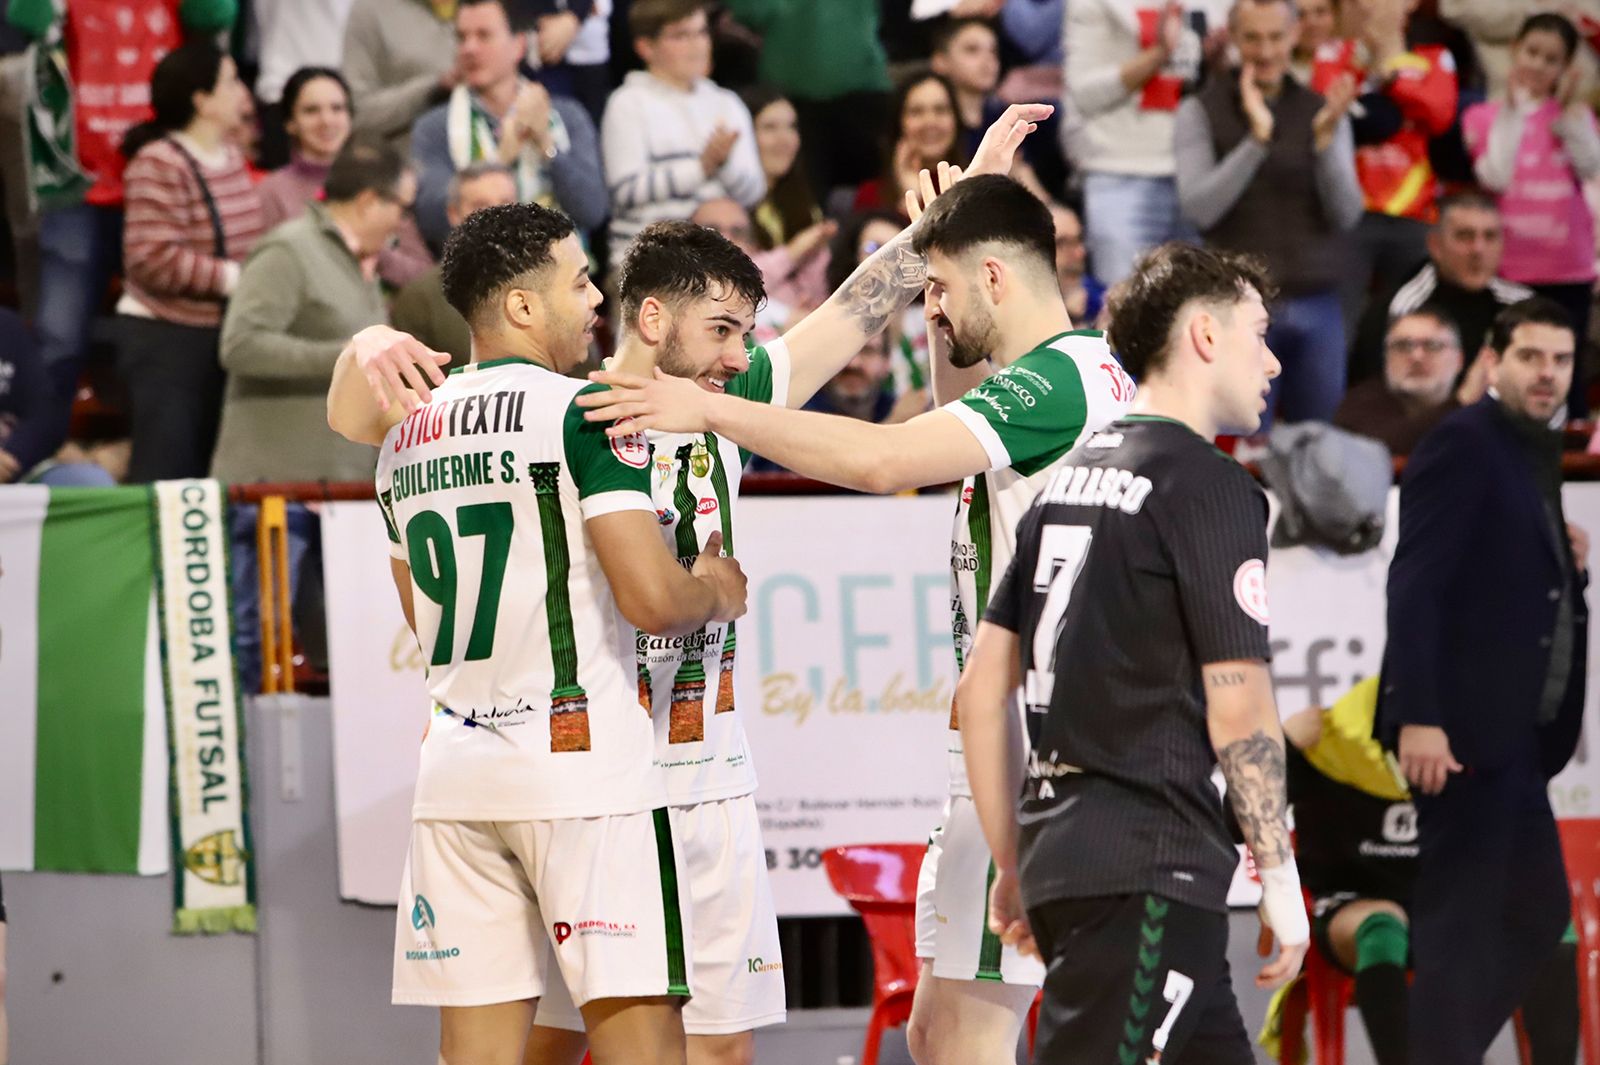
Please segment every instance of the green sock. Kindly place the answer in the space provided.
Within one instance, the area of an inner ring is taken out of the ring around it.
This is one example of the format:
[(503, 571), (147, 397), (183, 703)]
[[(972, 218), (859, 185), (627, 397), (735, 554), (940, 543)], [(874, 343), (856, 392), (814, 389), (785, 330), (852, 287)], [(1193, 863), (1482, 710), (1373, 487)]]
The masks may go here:
[(1366, 917), (1356, 930), (1354, 938), (1357, 956), (1356, 973), (1376, 965), (1392, 965), (1404, 970), (1407, 965), (1409, 950), (1409, 936), (1406, 924), (1392, 914), (1381, 912)]

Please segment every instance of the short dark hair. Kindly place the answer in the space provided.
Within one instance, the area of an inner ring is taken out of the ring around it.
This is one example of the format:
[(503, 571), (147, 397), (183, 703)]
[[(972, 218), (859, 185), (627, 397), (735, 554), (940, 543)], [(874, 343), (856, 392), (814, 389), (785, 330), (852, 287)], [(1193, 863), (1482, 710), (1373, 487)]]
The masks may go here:
[(491, 175), (503, 175), (515, 183), (515, 175), (508, 166), (493, 160), (482, 160), (470, 164), (454, 173), (447, 186), (447, 205), (452, 208), (459, 207), (465, 187), (472, 182)]
[(1576, 52), (1579, 40), (1579, 33), (1571, 21), (1557, 12), (1547, 11), (1534, 14), (1526, 18), (1521, 25), (1514, 39), (1518, 44), (1532, 32), (1548, 32), (1557, 36), (1563, 44), (1565, 58), (1569, 63)]
[(675, 308), (708, 294), (713, 284), (725, 286), (758, 308), (767, 299), (761, 271), (743, 251), (716, 231), (691, 222), (674, 220), (653, 223), (643, 228), (626, 250), (618, 272), (618, 293), (624, 329), (631, 329), (643, 301), (651, 296)]
[(1442, 224), (1447, 214), (1451, 211), (1457, 209), (1485, 210), (1499, 214), (1499, 206), (1494, 197), (1478, 189), (1468, 188), (1448, 194), (1439, 198), (1437, 202), (1437, 214), (1438, 224)]
[(1229, 307), (1243, 300), (1248, 290), (1254, 289), (1268, 303), (1277, 295), (1264, 264), (1253, 257), (1174, 241), (1160, 245), (1140, 258), (1132, 275), (1121, 284), (1111, 300), (1108, 342), (1129, 374), (1141, 380), (1164, 367), (1169, 356), (1173, 330), (1181, 310), (1194, 301)]
[(552, 246), (576, 231), (573, 223), (564, 213), (536, 204), (522, 203), (484, 208), (468, 217), (446, 238), (441, 263), (441, 284), (447, 302), (472, 326), (482, 310), (518, 280), (549, 266), (553, 260)]
[(707, 0), (635, 0), (629, 8), (627, 16), (630, 35), (633, 39), (656, 39), (668, 25), (690, 17), (707, 6)]
[(1525, 324), (1541, 324), (1563, 329), (1573, 333), (1576, 341), (1576, 330), (1572, 318), (1560, 304), (1547, 297), (1534, 296), (1504, 308), (1498, 313), (1492, 323), (1485, 343), (1499, 355), (1503, 355), (1511, 345), (1513, 334), (1518, 327)]
[(353, 113), (352, 97), (348, 83), (342, 73), (335, 68), (316, 66), (304, 66), (294, 71), (285, 82), (280, 99), (282, 119), (286, 123), (291, 119), (301, 93), (311, 82), (321, 79), (331, 80), (340, 86), (344, 94), (347, 109)]
[(499, 7), (505, 16), (510, 31), (514, 34), (524, 33), (534, 29), (536, 17), (533, 6), (525, 2), (514, 3), (509, 0), (457, 0), (456, 14), (470, 7), (493, 4)]
[(945, 52), (959, 34), (969, 27), (978, 26), (987, 30), (993, 35), (998, 37), (994, 27), (990, 20), (974, 16), (944, 19), (932, 33), (930, 54), (935, 55)]
[(406, 159), (387, 142), (368, 138), (351, 138), (342, 148), (331, 165), (324, 183), (324, 199), (331, 204), (354, 201), (362, 192), (372, 191), (386, 198), (393, 198), (407, 167)]
[(954, 257), (985, 243), (1002, 243), (1018, 250), (1037, 267), (1054, 276), (1055, 266), (1054, 224), (1047, 206), (1018, 182), (1006, 176), (989, 174), (970, 176), (936, 198), (923, 217), (912, 238), (913, 250), (922, 255), (934, 251)]
[(1447, 329), (1454, 337), (1459, 348), (1461, 344), (1460, 327), (1455, 317), (1441, 302), (1429, 300), (1413, 309), (1394, 315), (1389, 319), (1386, 330), (1402, 320), (1410, 318), (1427, 318)]

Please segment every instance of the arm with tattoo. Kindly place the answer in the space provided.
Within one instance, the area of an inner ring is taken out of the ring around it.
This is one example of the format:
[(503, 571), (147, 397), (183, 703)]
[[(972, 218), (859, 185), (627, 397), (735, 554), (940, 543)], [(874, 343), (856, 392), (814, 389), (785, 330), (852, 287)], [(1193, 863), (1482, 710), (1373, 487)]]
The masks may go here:
[(1246, 841), (1259, 868), (1277, 867), (1293, 859), (1287, 816), (1285, 749), (1273, 699), (1270, 675), (1264, 662), (1219, 662), (1204, 667), (1209, 732), (1227, 785), (1228, 795)]
[(854, 357), (866, 341), (881, 331), (908, 307), (922, 289), (926, 278), (926, 260), (911, 249), (911, 235), (915, 227), (908, 227), (863, 262), (828, 300), (788, 332), (783, 338), (789, 352), (791, 368), (787, 407), (801, 407)]

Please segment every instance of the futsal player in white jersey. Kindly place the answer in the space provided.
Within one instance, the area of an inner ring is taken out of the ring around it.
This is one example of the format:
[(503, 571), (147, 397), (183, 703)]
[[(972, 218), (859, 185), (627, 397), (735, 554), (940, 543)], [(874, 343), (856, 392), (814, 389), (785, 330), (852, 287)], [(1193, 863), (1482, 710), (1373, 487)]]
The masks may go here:
[[(736, 678), (737, 639), (734, 626), (710, 626), (702, 633), (670, 640), (640, 636), (640, 693), (651, 702), (657, 727), (658, 762), (668, 771), (676, 839), (684, 846), (694, 920), (694, 995), (684, 1011), (691, 1060), (698, 1065), (736, 1065), (753, 1060), (753, 1029), (784, 1019), (784, 999), (777, 932), (754, 801), (755, 773), (736, 706), (749, 705)], [(868, 338), (908, 304), (923, 287), (922, 260), (903, 233), (864, 263), (826, 303), (774, 343), (747, 350), (744, 340), (764, 293), (759, 272), (742, 252), (711, 229), (670, 221), (646, 227), (624, 256), (619, 283), (622, 337), (613, 365), (625, 372), (649, 374), (654, 368), (691, 382), (708, 394), (729, 394), (774, 407), (800, 407), (849, 361)], [(651, 434), (653, 491), (664, 534), (681, 557), (691, 559), (714, 531), (733, 544), (740, 472), (749, 453), (713, 433)], [(365, 439), (378, 408), (407, 383), (422, 387), (436, 357), (403, 333), (375, 326), (357, 336), (341, 358), (343, 384), (330, 393), (330, 423), (350, 439)], [(583, 1056), (578, 1017), (554, 994), (541, 1004), (527, 1065), (575, 1064)], [(993, 124), (974, 160), (974, 170), (1004, 172), (1034, 120), (1048, 116), (1048, 107), (1021, 104)]]
[(713, 536), (690, 570), (664, 549), (650, 495), (648, 445), (642, 436), (609, 439), (584, 421), (574, 402), (585, 384), (564, 375), (585, 357), (599, 299), (570, 220), (538, 205), (520, 204), (479, 211), (452, 234), (442, 262), (443, 292), (473, 330), (472, 361), (385, 432), (375, 480), (391, 543), (392, 569), (408, 622), (417, 636), (435, 709), (422, 747), (411, 838), (397, 916), (393, 1001), (441, 1007), (441, 1058), (445, 1065), (513, 1065), (522, 1060), (530, 1024), (555, 971), (583, 1012), (597, 1064), (686, 1061), (680, 1008), (690, 991), (692, 918), (650, 722), (632, 684), (635, 627), (671, 637), (730, 622), (744, 610), (745, 577)]
[[(914, 229), (912, 250), (927, 257), (937, 410), (893, 427), (749, 403), (731, 395), (714, 395), (658, 374), (654, 379), (612, 371), (591, 375), (614, 390), (588, 394), (579, 401), (594, 416), (620, 419), (610, 431), (714, 432), (807, 476), (875, 493), (964, 480), (952, 539), (953, 623), (958, 663), (963, 662), (990, 587), (1011, 560), (1017, 521), (1072, 446), (1125, 411), (1135, 389), (1098, 332), (1073, 330), (1054, 273), (1053, 225), (1047, 208), (1018, 184), (1000, 175), (971, 175), (937, 197)], [(924, 964), (907, 1038), (919, 1065), (1013, 1062), (1022, 1021), (1044, 975), (1038, 962), (1001, 943), (987, 925), (987, 896), (995, 874), (965, 780), (956, 708), (950, 717), (951, 798), (923, 865), (918, 902), (918, 953)]]

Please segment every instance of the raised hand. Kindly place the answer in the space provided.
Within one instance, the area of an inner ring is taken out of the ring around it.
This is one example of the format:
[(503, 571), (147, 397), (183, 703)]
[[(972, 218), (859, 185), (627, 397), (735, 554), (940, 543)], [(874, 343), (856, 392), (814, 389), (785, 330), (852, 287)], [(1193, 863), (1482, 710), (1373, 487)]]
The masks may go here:
[(1255, 79), (1255, 66), (1248, 63), (1241, 68), (1239, 87), (1242, 107), (1250, 126), (1252, 136), (1265, 143), (1271, 140), (1275, 124), (1275, 120)]
[(1352, 74), (1346, 73), (1341, 75), (1329, 88), (1325, 95), (1325, 102), (1313, 118), (1314, 147), (1317, 152), (1325, 150), (1331, 143), (1342, 119), (1357, 96), (1357, 86)]
[(914, 224), (938, 195), (946, 191), (965, 176), (960, 167), (942, 161), (937, 164), (937, 181), (927, 168), (920, 171), (912, 187), (907, 189), (904, 202), (907, 215)]
[(740, 134), (737, 130), (729, 128), (719, 123), (708, 139), (701, 153), (701, 161), (704, 173), (709, 177), (715, 175), (726, 162)]
[(966, 171), (966, 174), (1009, 173), (1016, 153), (1028, 135), (1036, 131), (1038, 123), (1049, 117), (1055, 109), (1052, 105), (1040, 103), (1012, 104), (986, 131)]

